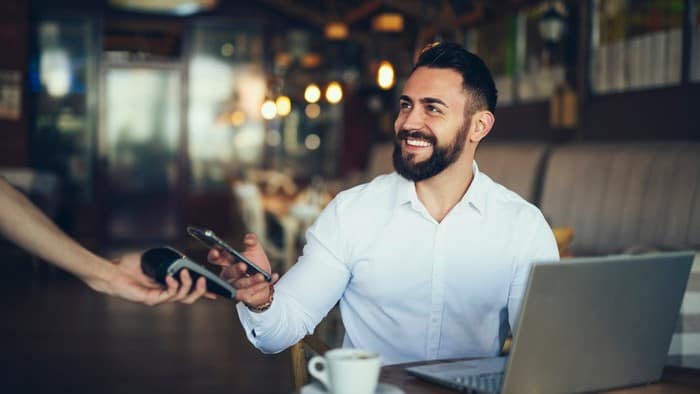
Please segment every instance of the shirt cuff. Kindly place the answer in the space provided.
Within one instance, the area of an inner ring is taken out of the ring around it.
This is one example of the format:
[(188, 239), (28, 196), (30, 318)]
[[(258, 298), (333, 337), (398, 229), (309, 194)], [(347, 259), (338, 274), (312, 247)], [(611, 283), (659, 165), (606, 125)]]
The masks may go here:
[(240, 321), (250, 342), (257, 346), (259, 339), (275, 329), (281, 320), (280, 318), (281, 310), (279, 300), (274, 300), (271, 305), (270, 308), (262, 312), (254, 312), (248, 309), (246, 305), (242, 302), (237, 302), (236, 307)]

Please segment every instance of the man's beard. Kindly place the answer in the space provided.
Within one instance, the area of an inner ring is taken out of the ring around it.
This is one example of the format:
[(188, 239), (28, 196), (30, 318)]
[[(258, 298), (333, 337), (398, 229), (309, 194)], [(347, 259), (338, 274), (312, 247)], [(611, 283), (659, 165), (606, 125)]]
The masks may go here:
[[(393, 162), (396, 172), (405, 178), (415, 182), (421, 181), (432, 177), (438, 174), (457, 160), (465, 147), (467, 132), (467, 122), (465, 122), (459, 130), (451, 143), (444, 147), (438, 146), (436, 138), (419, 131), (410, 132), (406, 130), (402, 130), (397, 133), (394, 140)], [(432, 143), (433, 149), (433, 154), (427, 159), (417, 163), (410, 162), (416, 155), (412, 153), (402, 155), (402, 143), (408, 137), (419, 138)]]

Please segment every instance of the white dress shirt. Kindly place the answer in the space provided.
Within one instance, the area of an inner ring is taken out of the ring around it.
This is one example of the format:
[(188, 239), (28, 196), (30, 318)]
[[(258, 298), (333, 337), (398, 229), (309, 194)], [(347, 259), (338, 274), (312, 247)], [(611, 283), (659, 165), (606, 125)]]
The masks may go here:
[(337, 195), (306, 233), (307, 242), (297, 263), (283, 276), (275, 287), (275, 299), (270, 308), (262, 313), (253, 313), (240, 303), (237, 307), (240, 319), (249, 339), (257, 348), (266, 353), (280, 352), (309, 334), (338, 301), (345, 331), (343, 346), (367, 349), (380, 353), (385, 364), (445, 358), (491, 356), (498, 354), (509, 326), (514, 328), (532, 262), (558, 261), (558, 251), (551, 229), (537, 208), (480, 172), (474, 162), (474, 178), (463, 198), (440, 223), (431, 216), (416, 194), (415, 184), (395, 173), (380, 176), (368, 183), (354, 187)]

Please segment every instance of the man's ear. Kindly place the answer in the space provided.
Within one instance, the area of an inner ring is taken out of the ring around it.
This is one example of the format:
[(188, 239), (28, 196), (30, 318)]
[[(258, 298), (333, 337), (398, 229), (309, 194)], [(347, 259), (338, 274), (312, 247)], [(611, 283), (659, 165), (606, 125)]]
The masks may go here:
[(472, 130), (469, 137), (471, 142), (480, 142), (491, 130), (495, 122), (495, 117), (493, 113), (484, 109), (483, 111), (478, 111), (472, 115)]

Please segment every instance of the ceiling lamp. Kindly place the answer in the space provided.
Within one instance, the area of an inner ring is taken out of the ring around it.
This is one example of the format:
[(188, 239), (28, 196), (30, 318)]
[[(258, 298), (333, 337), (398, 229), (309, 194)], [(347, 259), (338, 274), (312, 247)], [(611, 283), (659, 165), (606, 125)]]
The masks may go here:
[(312, 83), (307, 86), (304, 93), (304, 99), (309, 103), (317, 103), (321, 96), (321, 92), (319, 87), (318, 86), (318, 85)]
[(331, 81), (328, 85), (325, 92), (325, 97), (328, 102), (332, 104), (336, 104), (340, 102), (343, 98), (343, 94), (342, 87), (339, 82), (335, 81)]
[(289, 97), (287, 96), (279, 96), (276, 100), (275, 105), (276, 103), (276, 108), (277, 114), (281, 116), (285, 116), (289, 114), (291, 111), (291, 101)]
[(324, 30), (324, 35), (326, 39), (331, 40), (345, 40), (348, 36), (348, 27), (345, 23), (338, 21), (327, 23)]
[(270, 120), (274, 119), (277, 114), (277, 108), (275, 102), (269, 99), (265, 100), (261, 107), (261, 113), (262, 117), (266, 120)]
[(392, 89), (395, 81), (395, 74), (393, 65), (389, 61), (383, 60), (385, 61), (381, 61), (377, 73), (377, 82), (380, 88), (384, 90)]
[(71, 69), (70, 60), (66, 50), (55, 48), (42, 51), (40, 58), (40, 75), (42, 84), (46, 87), (48, 94), (53, 97), (63, 97), (70, 91), (71, 81)]
[(230, 57), (234, 54), (235, 50), (235, 47), (230, 43), (228, 42), (224, 44), (221, 47), (220, 51), (222, 56), (226, 57)]
[(372, 23), (372, 30), (379, 32), (394, 33), (402, 31), (404, 26), (404, 21), (403, 17), (400, 13), (392, 12), (385, 12), (379, 14), (373, 18)]
[(184, 15), (190, 15), (200, 11), (210, 10), (216, 7), (218, 0), (109, 0), (109, 4), (114, 7), (128, 10), (138, 12)]
[(313, 104), (308, 104), (305, 108), (305, 112), (306, 116), (310, 119), (315, 119), (319, 117), (321, 112), (321, 108), (318, 104), (312, 103)]
[(321, 63), (321, 58), (320, 54), (316, 53), (306, 53), (301, 57), (300, 61), (301, 65), (305, 68), (314, 68), (318, 67)]
[(277, 54), (276, 53), (274, 61), (276, 66), (279, 67), (286, 68), (290, 66), (293, 61), (293, 57), (288, 53), (284, 52), (282, 52)]
[(320, 147), (321, 141), (320, 137), (316, 134), (313, 134), (313, 133), (308, 135), (305, 139), (305, 145), (307, 149), (311, 150), (315, 150), (319, 148)]
[(230, 116), (230, 120), (233, 125), (237, 127), (242, 125), (245, 121), (246, 120), (246, 116), (244, 112), (240, 110), (236, 110), (232, 112)]
[(560, 1), (549, 6), (540, 19), (538, 28), (541, 36), (545, 42), (555, 44), (560, 42), (566, 30), (566, 17), (567, 11)]

